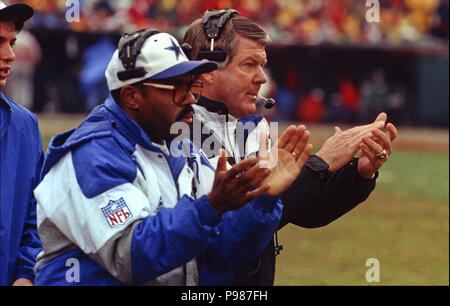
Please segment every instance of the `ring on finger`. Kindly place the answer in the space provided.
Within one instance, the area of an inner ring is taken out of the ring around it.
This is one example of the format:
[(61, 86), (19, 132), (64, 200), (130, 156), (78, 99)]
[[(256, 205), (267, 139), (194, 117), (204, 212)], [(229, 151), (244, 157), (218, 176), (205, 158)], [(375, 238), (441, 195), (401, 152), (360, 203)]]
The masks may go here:
[(387, 153), (385, 149), (383, 149), (383, 150), (375, 155), (376, 158), (381, 161), (384, 160), (386, 160), (388, 157)]

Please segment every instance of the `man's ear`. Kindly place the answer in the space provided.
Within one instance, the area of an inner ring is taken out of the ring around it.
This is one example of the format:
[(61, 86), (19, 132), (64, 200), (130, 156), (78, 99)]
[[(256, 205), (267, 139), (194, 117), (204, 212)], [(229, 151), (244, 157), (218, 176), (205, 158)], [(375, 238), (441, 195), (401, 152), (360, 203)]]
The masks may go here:
[(135, 111), (139, 109), (140, 102), (143, 97), (141, 90), (134, 86), (127, 85), (127, 86), (122, 87), (120, 93), (121, 97), (121, 101), (124, 107)]
[(198, 76), (198, 80), (204, 83), (205, 84), (212, 85), (213, 83), (216, 78), (216, 71), (210, 71), (212, 72), (204, 73)]

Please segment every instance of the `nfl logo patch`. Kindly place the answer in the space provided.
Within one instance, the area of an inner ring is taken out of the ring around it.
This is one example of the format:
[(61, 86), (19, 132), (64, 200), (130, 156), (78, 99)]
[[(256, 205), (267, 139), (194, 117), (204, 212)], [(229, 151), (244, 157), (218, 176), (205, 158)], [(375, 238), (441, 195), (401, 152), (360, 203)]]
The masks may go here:
[(111, 200), (105, 207), (101, 208), (101, 210), (106, 219), (108, 223), (111, 227), (116, 227), (116, 226), (125, 224), (128, 220), (132, 218), (132, 214), (128, 207), (123, 198), (121, 198), (115, 201)]

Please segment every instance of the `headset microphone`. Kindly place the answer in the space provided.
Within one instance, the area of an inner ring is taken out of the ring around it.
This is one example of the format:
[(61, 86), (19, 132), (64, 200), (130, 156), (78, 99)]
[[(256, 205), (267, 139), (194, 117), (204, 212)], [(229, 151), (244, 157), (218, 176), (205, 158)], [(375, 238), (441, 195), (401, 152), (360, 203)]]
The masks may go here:
[(262, 103), (266, 109), (271, 109), (275, 104), (275, 100), (272, 98), (266, 98), (262, 96), (259, 95), (257, 98), (257, 103)]

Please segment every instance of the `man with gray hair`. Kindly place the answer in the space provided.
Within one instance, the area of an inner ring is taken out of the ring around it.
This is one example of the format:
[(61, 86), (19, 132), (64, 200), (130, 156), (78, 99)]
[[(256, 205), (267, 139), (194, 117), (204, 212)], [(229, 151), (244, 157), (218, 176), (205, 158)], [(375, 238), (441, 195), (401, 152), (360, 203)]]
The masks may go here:
[[(229, 159), (230, 165), (248, 156), (258, 155), (260, 150), (256, 135), (263, 131), (269, 134), (269, 125), (262, 115), (256, 115), (256, 104), (260, 87), (268, 80), (263, 70), (267, 62), (265, 47), (270, 41), (268, 34), (253, 21), (242, 16), (234, 9), (206, 11), (203, 17), (194, 21), (188, 28), (183, 41), (191, 45), (190, 58), (198, 60), (207, 59), (216, 61), (220, 64), (217, 70), (204, 74), (199, 78), (204, 84), (202, 96), (194, 107), (193, 140), (202, 149), (209, 152), (208, 158), (213, 164), (217, 162), (219, 149), (226, 149)], [(392, 150), (392, 141), (397, 137), (397, 131), (391, 123), (386, 124), (386, 114), (381, 113), (373, 123), (343, 131), (336, 127), (334, 135), (327, 139), (323, 145), (315, 154), (310, 156), (300, 174), (289, 188), (282, 193), (283, 213), (278, 229), (289, 223), (304, 227), (311, 228), (323, 226), (335, 220), (365, 200), (374, 188), (379, 169), (384, 163)], [(275, 257), (282, 248), (271, 241), (267, 247), (258, 257), (234, 270), (232, 282), (212, 272), (205, 271), (209, 283), (219, 285), (273, 285), (275, 270)], [(243, 126), (247, 126), (245, 137), (236, 137)], [(359, 149), (361, 152), (358, 158), (353, 158)], [(201, 137), (196, 137), (196, 132), (201, 131)], [(386, 125), (387, 133), (381, 131)]]

